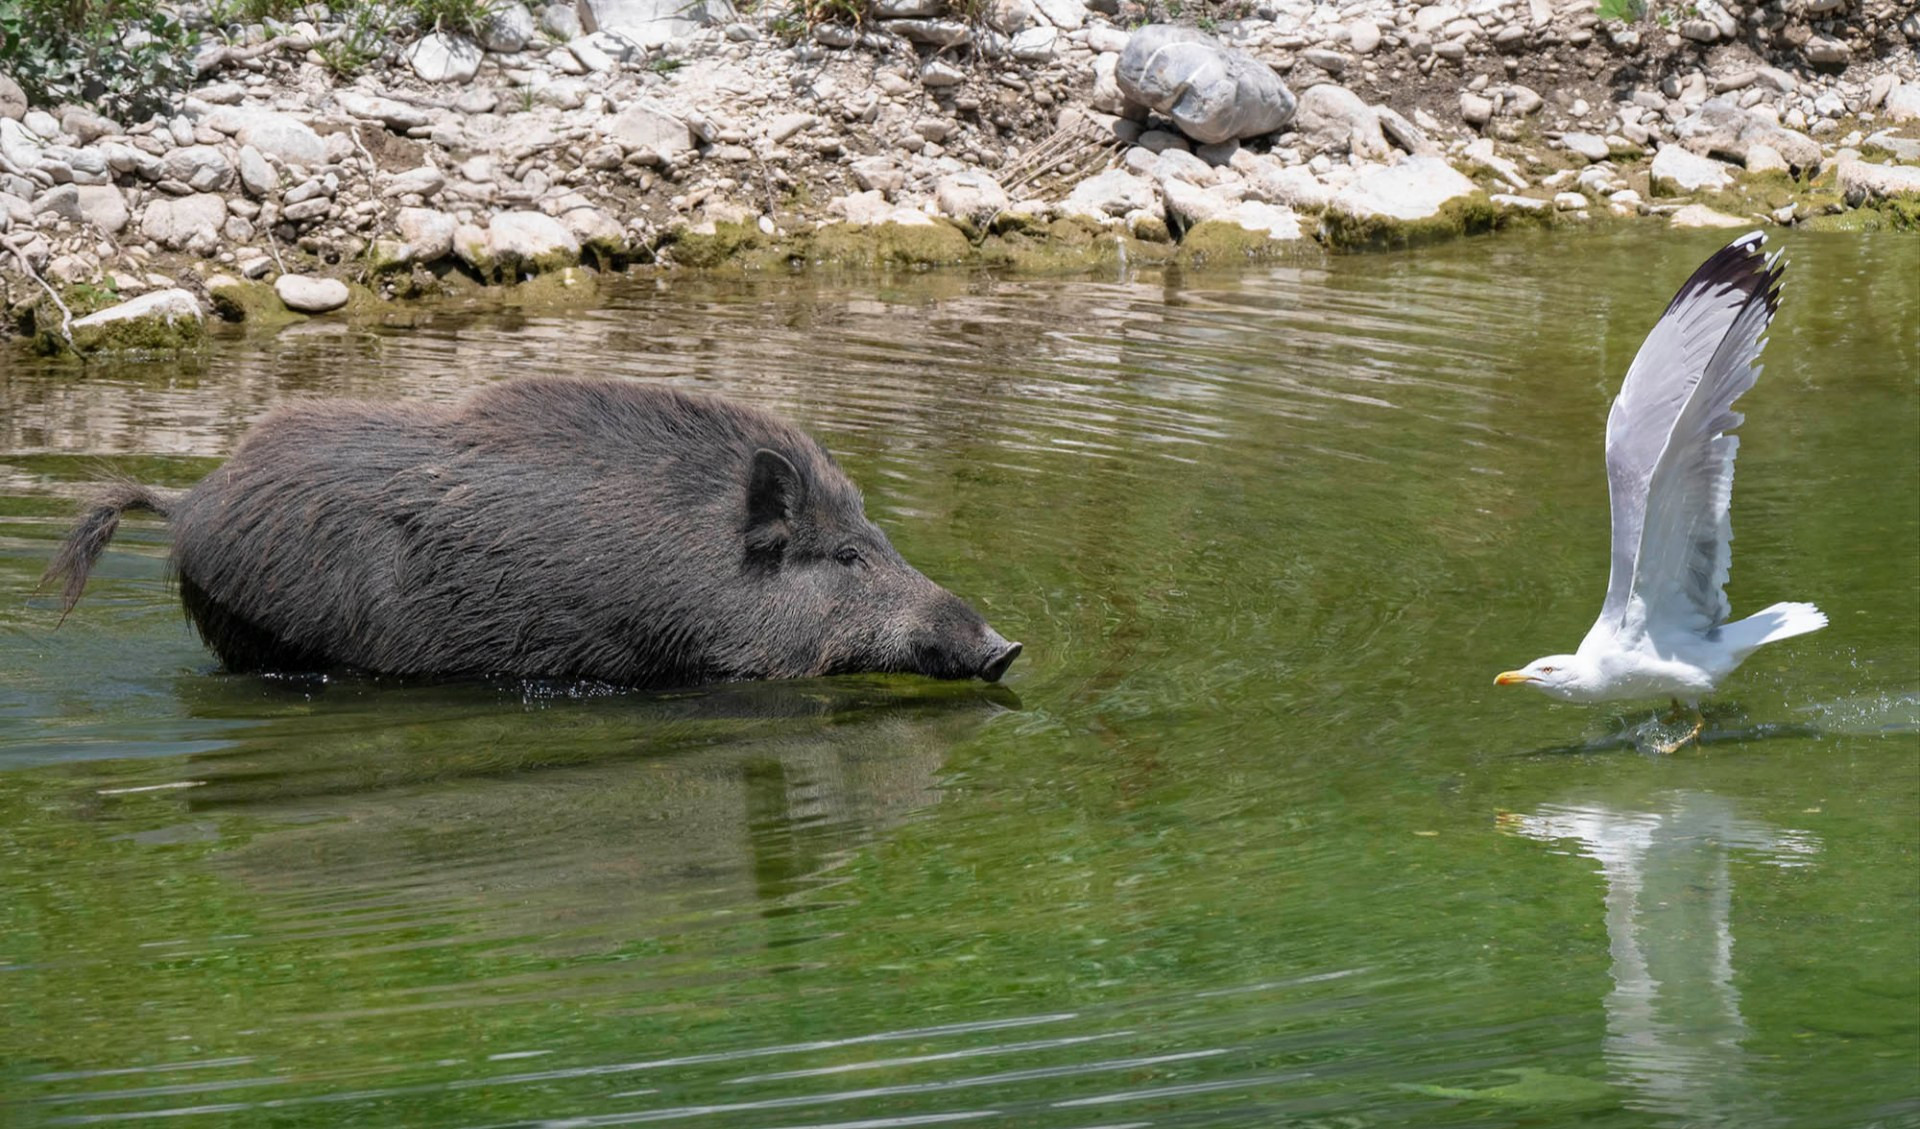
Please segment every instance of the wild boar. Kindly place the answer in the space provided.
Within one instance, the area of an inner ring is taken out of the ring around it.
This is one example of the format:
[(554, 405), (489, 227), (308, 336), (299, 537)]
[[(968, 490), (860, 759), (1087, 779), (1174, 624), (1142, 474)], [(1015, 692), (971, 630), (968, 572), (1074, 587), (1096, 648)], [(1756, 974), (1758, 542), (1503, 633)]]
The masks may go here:
[(652, 384), (606, 379), (532, 379), (494, 384), (451, 407), (322, 400), (280, 408), (253, 427), (228, 462), (183, 493), (123, 482), (102, 490), (48, 567), (70, 613), (124, 510), (160, 513), (172, 527), (171, 565), (188, 616), (228, 669), (246, 672), (352, 671), (406, 677), (506, 676), (659, 687), (874, 671), (997, 681), (1022, 650), (996, 633), (970, 606), (914, 570), (864, 514), (860, 492), (816, 441), (792, 425), (753, 407)]

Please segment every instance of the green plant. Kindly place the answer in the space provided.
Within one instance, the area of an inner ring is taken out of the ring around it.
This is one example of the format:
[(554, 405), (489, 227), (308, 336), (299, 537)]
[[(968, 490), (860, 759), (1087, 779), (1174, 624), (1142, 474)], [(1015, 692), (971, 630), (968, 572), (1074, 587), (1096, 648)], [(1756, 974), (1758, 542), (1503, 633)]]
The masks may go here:
[(342, 33), (338, 38), (317, 45), (314, 49), (328, 68), (341, 77), (352, 77), (380, 57), (396, 30), (394, 17), (386, 7), (376, 4), (360, 4), (342, 11)]
[(684, 67), (684, 61), (678, 58), (661, 55), (650, 60), (646, 65), (646, 69), (661, 75), (668, 75)]
[(1636, 22), (1645, 18), (1647, 11), (1647, 0), (1598, 0), (1594, 13), (1601, 19), (1622, 22)]
[(111, 117), (138, 119), (171, 107), (176, 95), (185, 90), (194, 75), (193, 59), (200, 37), (157, 0), (0, 0), (0, 69), (10, 74), (36, 104), (87, 103)]
[(411, 17), (411, 22), (422, 32), (440, 31), (478, 38), (486, 28), (492, 16), (496, 0), (405, 0), (405, 6)]
[(866, 11), (864, 0), (792, 0), (788, 7), (786, 15), (801, 28), (809, 29), (822, 23), (834, 23), (858, 27), (863, 24)]

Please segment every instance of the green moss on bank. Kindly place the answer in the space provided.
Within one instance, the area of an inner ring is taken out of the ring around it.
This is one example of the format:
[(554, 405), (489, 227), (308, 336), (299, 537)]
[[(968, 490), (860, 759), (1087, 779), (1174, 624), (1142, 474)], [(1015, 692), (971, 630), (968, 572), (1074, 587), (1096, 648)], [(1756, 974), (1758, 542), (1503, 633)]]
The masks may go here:
[(1358, 217), (1338, 209), (1330, 209), (1322, 218), (1322, 239), (1331, 248), (1343, 251), (1399, 249), (1429, 244), (1494, 230), (1499, 220), (1497, 209), (1483, 192), (1476, 193), (1445, 202), (1434, 216), (1417, 220), (1399, 220), (1380, 216)]

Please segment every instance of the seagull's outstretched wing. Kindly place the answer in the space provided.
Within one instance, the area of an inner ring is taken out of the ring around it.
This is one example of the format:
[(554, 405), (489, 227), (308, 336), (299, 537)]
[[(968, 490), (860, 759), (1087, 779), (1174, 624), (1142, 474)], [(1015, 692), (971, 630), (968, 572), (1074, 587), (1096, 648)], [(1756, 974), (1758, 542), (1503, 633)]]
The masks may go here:
[(1611, 573), (1604, 608), (1587, 639), (1632, 641), (1679, 632), (1705, 633), (1727, 619), (1730, 609), (1723, 591), (1730, 564), (1729, 504), (1738, 438), (1725, 433), (1743, 422), (1730, 405), (1756, 381), (1764, 334), (1776, 310), (1782, 264), (1760, 251), (1766, 237), (1757, 231), (1733, 242), (1706, 261), (1683, 285), (1638, 352), (1609, 414), (1606, 448), (1612, 524)]

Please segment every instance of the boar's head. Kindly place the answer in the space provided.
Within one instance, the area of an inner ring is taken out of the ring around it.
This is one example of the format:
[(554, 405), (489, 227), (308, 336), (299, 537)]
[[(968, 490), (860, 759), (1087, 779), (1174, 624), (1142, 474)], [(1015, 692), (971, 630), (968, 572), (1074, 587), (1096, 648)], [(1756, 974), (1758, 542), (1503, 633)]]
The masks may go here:
[(821, 452), (797, 451), (787, 454), (761, 447), (750, 458), (744, 509), (744, 573), (765, 632), (756, 642), (762, 654), (779, 673), (806, 675), (867, 672), (914, 673), (944, 679), (980, 678), (996, 682), (1022, 650), (998, 634), (968, 604), (923, 576), (902, 558), (879, 528), (865, 517), (858, 489)]

